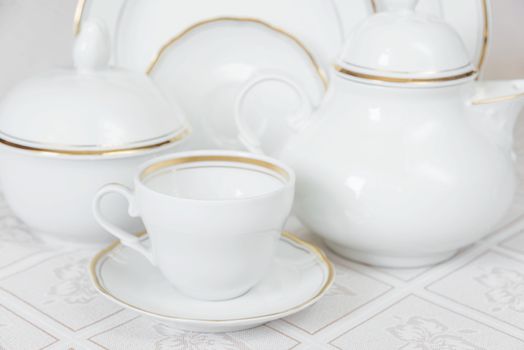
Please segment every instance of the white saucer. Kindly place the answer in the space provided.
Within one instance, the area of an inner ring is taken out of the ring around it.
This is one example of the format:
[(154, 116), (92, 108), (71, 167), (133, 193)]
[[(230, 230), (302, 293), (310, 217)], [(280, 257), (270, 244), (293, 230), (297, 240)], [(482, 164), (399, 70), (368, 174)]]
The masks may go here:
[[(227, 332), (251, 328), (293, 314), (306, 308), (316, 302), (330, 287), (334, 279), (334, 269), (331, 263), (320, 249), (288, 233), (284, 233), (278, 246), (275, 261), (265, 279), (243, 296), (228, 301), (210, 302), (196, 300), (183, 295), (173, 288), (153, 266), (142, 256), (116, 242), (96, 255), (92, 260), (90, 266), (91, 279), (97, 290), (111, 300), (127, 308), (148, 316), (166, 321), (181, 329), (204, 332)], [(143, 241), (149, 241), (146, 235)]]
[[(148, 71), (151, 77), (164, 93), (178, 102), (186, 114), (193, 131), (190, 139), (182, 146), (191, 149), (244, 149), (238, 138), (238, 131), (235, 119), (235, 103), (241, 90), (252, 78), (277, 72), (285, 73), (304, 88), (314, 105), (318, 105), (324, 96), (328, 81), (325, 70), (313, 54), (304, 44), (291, 34), (258, 19), (225, 17), (199, 22), (171, 40), (160, 50), (156, 59), (152, 61)], [(269, 84), (270, 88), (252, 90), (251, 97), (245, 105), (256, 124), (266, 114), (284, 115), (295, 108), (293, 104), (298, 102), (296, 94), (283, 84)], [(262, 131), (265, 127), (260, 125)]]

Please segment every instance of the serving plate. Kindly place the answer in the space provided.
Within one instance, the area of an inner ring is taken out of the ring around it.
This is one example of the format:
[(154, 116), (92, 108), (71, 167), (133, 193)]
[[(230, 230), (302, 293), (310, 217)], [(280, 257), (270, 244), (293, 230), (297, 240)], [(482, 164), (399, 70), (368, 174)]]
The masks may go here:
[[(279, 28), (257, 19), (227, 17), (203, 21), (191, 26), (165, 44), (147, 69), (151, 77), (164, 92), (175, 99), (187, 113), (189, 121), (193, 128), (193, 135), (185, 146), (192, 149), (220, 148), (225, 149), (242, 149), (237, 137), (238, 132), (234, 117), (235, 101), (240, 91), (249, 80), (267, 72), (282, 72), (299, 82), (305, 89), (315, 105), (321, 101), (328, 83), (328, 79), (323, 68), (313, 55), (299, 39)], [(254, 91), (255, 95), (247, 107), (255, 120), (261, 113), (274, 113), (280, 115), (288, 110), (295, 95), (283, 84), (275, 84), (269, 89)], [(271, 110), (265, 109), (260, 102), (261, 99), (272, 99)]]
[[(106, 297), (124, 307), (153, 318), (161, 320), (181, 329), (205, 332), (219, 332), (234, 331), (254, 327), (298, 312), (312, 305), (326, 293), (334, 279), (334, 269), (331, 263), (319, 248), (303, 241), (289, 233), (283, 233), (277, 248), (275, 260), (265, 278), (256, 286), (244, 295), (234, 299), (223, 301), (202, 301), (187, 297), (172, 287), (156, 268), (151, 265), (143, 256), (117, 242), (103, 250), (94, 257), (90, 265), (90, 275), (96, 289)], [(146, 245), (150, 242), (145, 235), (142, 240)]]
[(342, 27), (333, 0), (223, 0), (219, 1), (199, 0), (186, 1), (178, 0), (128, 0), (124, 4), (117, 34), (118, 44), (116, 54), (120, 65), (130, 68), (139, 68), (149, 64), (151, 57), (157, 52), (158, 48), (172, 37), (194, 24), (211, 18), (222, 17), (239, 17), (256, 18), (278, 27), (295, 36), (309, 48), (320, 60), (326, 62), (336, 55), (343, 40)]
[[(262, 1), (230, 0), (223, 0), (219, 2), (207, 0), (196, 0), (182, 3), (182, 0), (157, 0), (153, 1), (141, 0), (78, 0), (74, 24), (76, 33), (80, 30), (82, 21), (91, 17), (99, 17), (107, 23), (114, 40), (114, 53), (113, 62), (121, 66), (138, 70), (145, 70), (160, 47), (167, 41), (194, 23), (210, 18), (231, 16), (256, 17), (278, 26), (295, 35), (316, 53), (323, 62), (331, 63), (335, 59), (345, 35), (349, 34), (362, 19), (377, 10), (377, 0), (309, 0), (306, 7), (303, 0), (266, 0)], [(419, 10), (439, 16), (450, 22), (461, 35), (478, 70), (482, 69), (489, 48), (491, 29), (491, 0), (420, 0)]]

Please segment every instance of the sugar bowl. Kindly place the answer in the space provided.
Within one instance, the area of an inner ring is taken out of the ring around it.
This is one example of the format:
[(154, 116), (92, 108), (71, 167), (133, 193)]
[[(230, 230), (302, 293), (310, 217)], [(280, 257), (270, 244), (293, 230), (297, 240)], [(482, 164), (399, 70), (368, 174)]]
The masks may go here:
[[(75, 69), (53, 71), (30, 78), (13, 88), (0, 103), (0, 182), (7, 201), (15, 213), (36, 232), (51, 237), (81, 242), (97, 242), (107, 240), (111, 237), (95, 222), (90, 209), (92, 199), (98, 188), (109, 182), (131, 183), (133, 173), (137, 165), (152, 157), (173, 150), (191, 131), (175, 101), (167, 100), (146, 75), (108, 67), (109, 42), (105, 27), (99, 22), (84, 23), (83, 29), (74, 46)], [(141, 223), (130, 219), (126, 213), (126, 206), (120, 198), (108, 198), (104, 203), (104, 210), (110, 212), (115, 221), (132, 232), (141, 230)]]

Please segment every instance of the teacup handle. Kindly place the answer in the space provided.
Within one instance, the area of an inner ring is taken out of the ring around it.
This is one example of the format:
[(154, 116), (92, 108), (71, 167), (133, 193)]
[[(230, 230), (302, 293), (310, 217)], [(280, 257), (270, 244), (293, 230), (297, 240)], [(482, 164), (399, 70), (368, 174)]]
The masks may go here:
[(154, 265), (156, 265), (151, 249), (142, 245), (140, 238), (120, 228), (106, 219), (102, 212), (101, 205), (102, 200), (107, 194), (114, 193), (122, 195), (129, 203), (129, 208), (128, 212), (131, 217), (138, 217), (139, 215), (134, 206), (134, 195), (130, 189), (120, 184), (107, 184), (100, 189), (96, 194), (93, 201), (93, 213), (96, 220), (103, 228), (120, 240), (122, 244), (136, 251), (144, 256)]
[(272, 81), (285, 84), (296, 93), (300, 100), (300, 108), (297, 112), (287, 117), (287, 123), (290, 128), (295, 130), (300, 128), (309, 121), (315, 107), (309, 96), (300, 85), (291, 78), (286, 77), (282, 72), (270, 70), (257, 75), (245, 84), (238, 95), (235, 106), (235, 118), (238, 131), (238, 138), (243, 145), (251, 152), (260, 154), (264, 153), (257, 137), (246, 121), (246, 116), (240, 111), (246, 98), (255, 86)]

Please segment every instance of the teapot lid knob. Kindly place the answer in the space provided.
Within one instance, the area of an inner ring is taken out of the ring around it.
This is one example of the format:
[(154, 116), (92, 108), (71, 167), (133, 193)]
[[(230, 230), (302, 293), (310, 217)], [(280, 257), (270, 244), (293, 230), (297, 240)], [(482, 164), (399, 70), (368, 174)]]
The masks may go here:
[(420, 0), (374, 0), (378, 2), (377, 3), (379, 11), (414, 11), (419, 1)]
[(108, 64), (110, 57), (110, 43), (108, 31), (105, 25), (102, 21), (94, 19), (82, 23), (82, 30), (76, 39), (73, 51), (74, 64), (77, 69), (82, 72), (100, 70), (108, 68)]
[(476, 76), (476, 71), (471, 62), (471, 57), (460, 36), (451, 25), (440, 19), (415, 10), (419, 0), (373, 0), (379, 13), (370, 16), (359, 25), (347, 39), (336, 67), (338, 72), (348, 78), (375, 84), (411, 86), (418, 86), (422, 83), (436, 85), (461, 84), (472, 79)]

